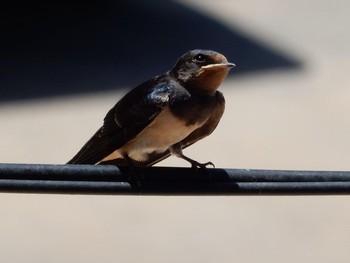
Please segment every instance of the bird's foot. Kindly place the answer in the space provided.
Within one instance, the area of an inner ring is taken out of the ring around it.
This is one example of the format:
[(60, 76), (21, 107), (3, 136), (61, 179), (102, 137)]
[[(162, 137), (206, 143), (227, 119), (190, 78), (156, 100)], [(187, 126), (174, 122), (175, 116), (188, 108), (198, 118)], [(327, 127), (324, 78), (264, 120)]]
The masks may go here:
[(215, 166), (212, 162), (200, 163), (186, 156), (182, 153), (182, 149), (180, 144), (176, 144), (170, 147), (170, 149), (171, 153), (178, 157), (187, 161), (191, 164), (192, 169), (196, 170), (199, 168), (203, 170), (208, 171), (207, 168), (207, 166), (213, 166), (211, 167), (215, 168)]
[(194, 169), (199, 169), (197, 168), (203, 169), (207, 169), (207, 166), (213, 166), (211, 167), (215, 168), (215, 166), (212, 162), (200, 163), (196, 161), (192, 160), (189, 162), (191, 163), (191, 167)]
[(135, 187), (135, 188), (139, 189), (144, 182), (144, 176), (140, 167), (136, 166), (129, 166), (128, 173), (128, 180), (131, 186)]
[(193, 170), (196, 175), (201, 176), (201, 178), (207, 178), (208, 181), (212, 181), (213, 179), (213, 177), (210, 169), (208, 169), (208, 166), (213, 166), (211, 167), (215, 168), (215, 166), (212, 162), (200, 163), (196, 161), (192, 160), (191, 162), (190, 160), (191, 166)]

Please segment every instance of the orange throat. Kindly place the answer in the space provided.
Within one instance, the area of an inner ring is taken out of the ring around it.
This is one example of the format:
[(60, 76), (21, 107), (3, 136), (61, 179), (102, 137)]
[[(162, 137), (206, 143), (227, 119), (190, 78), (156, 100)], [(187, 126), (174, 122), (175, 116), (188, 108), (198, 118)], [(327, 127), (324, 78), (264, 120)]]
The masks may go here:
[(214, 65), (210, 65), (202, 67), (198, 72), (197, 76), (195, 78), (195, 89), (198, 89), (199, 92), (214, 94), (228, 74), (229, 69), (227, 66), (218, 64), (212, 64)]

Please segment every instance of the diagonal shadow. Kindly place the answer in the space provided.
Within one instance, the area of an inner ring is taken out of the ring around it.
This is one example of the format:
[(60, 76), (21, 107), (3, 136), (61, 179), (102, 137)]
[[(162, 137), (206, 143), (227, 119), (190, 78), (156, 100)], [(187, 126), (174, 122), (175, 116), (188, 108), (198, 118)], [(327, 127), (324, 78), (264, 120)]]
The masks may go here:
[(196, 48), (212, 49), (223, 53), (233, 62), (237, 64), (234, 74), (240, 74), (275, 68), (297, 68), (301, 66), (296, 60), (249, 39), (236, 29), (226, 27), (209, 17), (173, 1), (137, 1), (121, 0), (117, 1), (105, 0), (93, 2), (89, 1), (73, 1), (69, 3), (54, 0), (43, 3), (30, 1), (19, 6), (14, 2), (2, 7), (0, 21), (2, 32), (0, 55), (0, 101), (6, 101), (100, 91), (125, 87), (132, 87), (147, 79), (170, 69), (180, 55), (188, 50)]

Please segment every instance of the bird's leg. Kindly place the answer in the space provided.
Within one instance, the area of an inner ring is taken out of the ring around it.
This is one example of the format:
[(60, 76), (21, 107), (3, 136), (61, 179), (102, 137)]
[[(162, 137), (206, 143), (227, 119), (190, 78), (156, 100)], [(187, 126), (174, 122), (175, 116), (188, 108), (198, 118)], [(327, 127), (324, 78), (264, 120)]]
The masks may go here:
[(142, 181), (143, 182), (144, 181), (144, 177), (140, 168), (138, 164), (131, 159), (127, 154), (123, 154), (121, 158), (105, 161), (99, 163), (97, 164), (106, 165), (114, 165), (118, 167), (121, 171), (127, 175), (127, 179), (130, 184), (139, 187)]
[(140, 187), (142, 182), (144, 182), (144, 176), (139, 166), (126, 154), (121, 155), (128, 165), (129, 169), (129, 178), (130, 184), (139, 188)]
[(188, 157), (183, 154), (182, 149), (180, 144), (176, 144), (170, 147), (170, 149), (171, 153), (177, 157), (183, 159), (187, 161), (191, 164), (192, 168), (200, 168), (205, 169), (209, 165), (213, 166), (215, 169), (215, 165), (212, 162), (200, 163)]

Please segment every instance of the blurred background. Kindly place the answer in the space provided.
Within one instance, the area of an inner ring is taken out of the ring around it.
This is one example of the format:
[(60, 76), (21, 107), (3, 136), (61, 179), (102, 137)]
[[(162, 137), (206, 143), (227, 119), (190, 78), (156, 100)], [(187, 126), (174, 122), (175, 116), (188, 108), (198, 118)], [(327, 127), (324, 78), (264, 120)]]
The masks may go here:
[[(144, 81), (171, 68), (179, 56), (193, 48), (211, 49), (222, 53), (236, 65), (220, 89), (226, 97), (226, 112), (219, 126), (211, 136), (186, 149), (187, 155), (199, 161), (212, 161), (217, 167), (263, 169), (350, 170), (350, 105), (349, 70), (350, 66), (349, 1), (342, 0), (328, 1), (255, 0), (217, 1), (204, 0), (150, 1), (103, 0), (86, 2), (15, 3), (4, 5), (1, 10), (0, 79), (0, 163), (39, 163), (62, 164), (69, 160), (101, 125), (106, 112), (129, 90)], [(350, 262), (350, 199), (346, 196), (257, 197), (155, 197), (1, 194), (0, 241), (0, 261), (6, 262), (234, 262)], [(187, 162), (174, 158), (169, 158), (158, 165), (175, 166), (188, 166)]]

